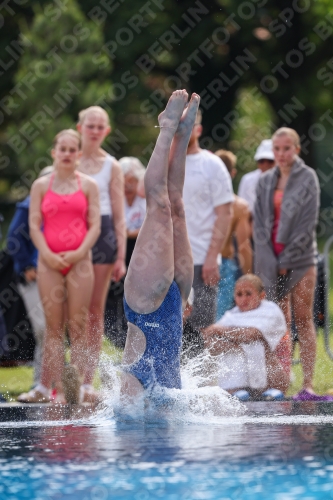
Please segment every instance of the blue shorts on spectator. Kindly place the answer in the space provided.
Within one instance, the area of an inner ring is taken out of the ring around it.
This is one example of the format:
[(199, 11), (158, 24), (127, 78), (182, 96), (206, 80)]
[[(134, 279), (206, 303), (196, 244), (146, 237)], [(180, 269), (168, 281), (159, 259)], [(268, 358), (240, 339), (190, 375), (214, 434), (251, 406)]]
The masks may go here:
[(234, 307), (234, 290), (235, 284), (240, 275), (240, 271), (238, 266), (235, 260), (223, 257), (222, 258), (222, 262), (220, 266), (220, 280), (218, 285), (217, 300), (217, 310), (216, 317), (215, 321), (218, 321), (225, 313), (227, 311)]

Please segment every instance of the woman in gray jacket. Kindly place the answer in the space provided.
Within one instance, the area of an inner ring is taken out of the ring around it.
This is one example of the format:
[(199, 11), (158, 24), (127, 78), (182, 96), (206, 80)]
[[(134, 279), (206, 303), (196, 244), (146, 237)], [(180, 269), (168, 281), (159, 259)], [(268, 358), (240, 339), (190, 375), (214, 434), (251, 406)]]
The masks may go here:
[(257, 196), (254, 213), (255, 272), (263, 280), (269, 299), (277, 301), (284, 312), (290, 330), (292, 306), (300, 344), (300, 355), (303, 371), (303, 389), (293, 398), (299, 400), (326, 400), (329, 396), (318, 396), (313, 391), (313, 380), (316, 352), (316, 334), (313, 319), (313, 303), (316, 278), (316, 261), (317, 255), (316, 232), (320, 202), (320, 188), (315, 171), (306, 165), (298, 155), (300, 151), (300, 139), (295, 130), (284, 127), (277, 130), (272, 137), (276, 166), (261, 176), (257, 188)]

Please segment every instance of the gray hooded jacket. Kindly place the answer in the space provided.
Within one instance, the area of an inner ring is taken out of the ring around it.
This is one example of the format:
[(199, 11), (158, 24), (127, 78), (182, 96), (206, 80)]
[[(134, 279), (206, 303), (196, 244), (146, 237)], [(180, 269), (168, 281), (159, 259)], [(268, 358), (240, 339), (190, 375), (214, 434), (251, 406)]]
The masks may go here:
[(304, 164), (302, 159), (297, 156), (292, 168), (284, 193), (277, 235), (277, 242), (284, 244), (285, 248), (277, 257), (273, 251), (272, 238), (272, 232), (274, 220), (274, 206), (273, 199), (280, 172), (278, 165), (262, 175), (258, 183), (256, 192), (257, 196), (254, 211), (255, 272), (263, 280), (268, 296), (272, 299), (276, 298), (276, 286), (279, 269), (288, 269), (288, 278), (284, 284), (284, 293), (288, 293), (293, 286), (301, 279), (309, 268), (316, 264), (317, 258), (316, 229), (320, 204), (320, 189), (318, 179), (314, 170)]

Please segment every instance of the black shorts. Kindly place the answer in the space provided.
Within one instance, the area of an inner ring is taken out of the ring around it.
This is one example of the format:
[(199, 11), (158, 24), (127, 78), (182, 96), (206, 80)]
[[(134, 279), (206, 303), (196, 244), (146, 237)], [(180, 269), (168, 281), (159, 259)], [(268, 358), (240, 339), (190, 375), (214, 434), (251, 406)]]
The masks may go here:
[(112, 218), (108, 215), (101, 215), (101, 232), (99, 237), (92, 249), (92, 258), (93, 264), (111, 264), (115, 262), (117, 255), (117, 241), (115, 233), (114, 226)]

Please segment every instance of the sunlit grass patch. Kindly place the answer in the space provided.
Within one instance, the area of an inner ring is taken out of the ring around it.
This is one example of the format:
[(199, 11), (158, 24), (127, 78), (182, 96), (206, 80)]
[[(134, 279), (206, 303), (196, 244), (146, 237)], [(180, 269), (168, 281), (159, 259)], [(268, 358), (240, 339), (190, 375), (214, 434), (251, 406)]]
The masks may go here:
[[(6, 397), (8, 401), (15, 401), (18, 395), (31, 389), (33, 385), (33, 368), (30, 366), (18, 366), (20, 367), (0, 368), (0, 392)], [(121, 360), (122, 351), (114, 346), (104, 337), (102, 350), (110, 359), (113, 363), (118, 364)], [(97, 372), (94, 381), (94, 387), (99, 388), (100, 384), (100, 380)]]

